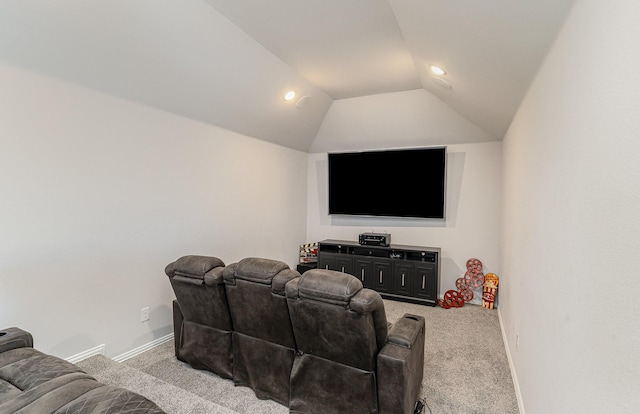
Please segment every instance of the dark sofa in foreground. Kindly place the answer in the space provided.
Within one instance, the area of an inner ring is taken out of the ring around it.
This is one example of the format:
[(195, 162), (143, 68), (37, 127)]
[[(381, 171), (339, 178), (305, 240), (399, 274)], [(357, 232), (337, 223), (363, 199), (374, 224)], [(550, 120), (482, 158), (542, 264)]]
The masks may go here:
[(377, 292), (363, 287), (359, 279), (345, 273), (318, 269), (305, 272), (302, 276), (283, 262), (258, 258), (248, 258), (227, 266), (219, 258), (202, 256), (185, 256), (170, 264), (165, 269), (177, 298), (174, 304), (175, 351), (177, 358), (199, 369), (207, 369), (225, 378), (232, 378), (235, 384), (251, 387), (258, 398), (270, 398), (288, 407), (291, 413), (327, 414), (350, 413), (412, 414), (419, 397), (423, 378), (425, 321), (421, 316), (406, 314), (389, 328), (382, 299)]
[(18, 328), (0, 329), (0, 414), (61, 414), (72, 413), (77, 414), (104, 413), (158, 414), (165, 413), (156, 404), (140, 395), (121, 388), (102, 384), (74, 365), (62, 359), (39, 352), (33, 348), (33, 337), (28, 333)]

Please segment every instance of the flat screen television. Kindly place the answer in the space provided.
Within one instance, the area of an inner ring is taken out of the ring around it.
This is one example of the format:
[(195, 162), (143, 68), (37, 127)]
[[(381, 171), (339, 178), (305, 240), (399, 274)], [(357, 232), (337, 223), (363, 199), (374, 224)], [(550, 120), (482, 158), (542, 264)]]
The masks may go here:
[(354, 152), (328, 153), (328, 185), (329, 215), (339, 215), (380, 216), (443, 219), (445, 215), (445, 189), (446, 183), (445, 170), (446, 147), (432, 147), (428, 148)]

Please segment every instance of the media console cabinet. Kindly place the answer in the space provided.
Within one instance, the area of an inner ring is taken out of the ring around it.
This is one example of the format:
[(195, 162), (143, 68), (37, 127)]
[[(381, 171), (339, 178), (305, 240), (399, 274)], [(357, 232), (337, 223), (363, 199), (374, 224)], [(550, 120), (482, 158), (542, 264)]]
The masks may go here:
[(380, 293), (383, 298), (435, 306), (439, 288), (440, 262), (440, 249), (416, 246), (390, 245), (385, 247), (377, 246), (361, 245), (355, 242), (336, 240), (324, 240), (319, 242), (318, 259), (318, 268), (334, 270), (354, 275), (360, 279), (365, 287), (375, 290)]

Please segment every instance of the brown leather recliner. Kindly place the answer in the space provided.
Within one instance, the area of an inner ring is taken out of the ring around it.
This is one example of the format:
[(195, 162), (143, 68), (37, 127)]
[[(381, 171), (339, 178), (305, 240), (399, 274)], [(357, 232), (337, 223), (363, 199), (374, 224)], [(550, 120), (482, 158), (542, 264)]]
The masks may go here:
[(177, 300), (173, 302), (175, 346), (176, 357), (198, 369), (207, 369), (224, 378), (232, 378), (233, 349), (232, 344), (232, 325), (223, 278), (224, 262), (216, 257), (190, 255), (182, 257), (166, 267), (165, 272), (169, 278)]
[(406, 314), (388, 330), (383, 301), (378, 293), (369, 289), (365, 289), (356, 277), (344, 273), (327, 270), (311, 270), (286, 285), (286, 293), (293, 330), (298, 351), (291, 374), (291, 395), (289, 407), (291, 413), (382, 413), (412, 414), (418, 399), (422, 381), (424, 361), (424, 330), (425, 322), (423, 317)]
[(234, 328), (233, 337), (233, 380), (236, 385), (242, 385), (251, 387), (258, 398), (268, 398), (285, 405), (289, 403), (290, 375), (295, 353), (296, 345), (291, 325), (285, 293), (285, 284), (300, 277), (298, 272), (289, 268), (287, 264), (275, 260), (256, 258), (247, 258), (226, 267), (223, 272), (229, 307)]

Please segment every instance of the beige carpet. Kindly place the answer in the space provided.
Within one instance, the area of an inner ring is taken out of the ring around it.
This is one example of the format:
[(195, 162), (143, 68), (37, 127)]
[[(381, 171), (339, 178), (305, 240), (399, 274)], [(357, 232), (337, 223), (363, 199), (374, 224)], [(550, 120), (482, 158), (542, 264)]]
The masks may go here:
[[(385, 307), (388, 319), (391, 323), (407, 312), (421, 315), (426, 318), (425, 362), (422, 394), (429, 407), (422, 412), (437, 414), (518, 414), (518, 408), (496, 310), (488, 310), (475, 305), (467, 305), (462, 308), (449, 310), (385, 300)], [(258, 400), (250, 389), (245, 387), (234, 387), (232, 381), (222, 379), (209, 372), (196, 370), (175, 359), (172, 342), (168, 342), (120, 364), (101, 356), (92, 357), (77, 364), (82, 368), (102, 382), (122, 386), (144, 395), (153, 400), (170, 414), (195, 413), (219, 414), (238, 413), (283, 414), (288, 412), (286, 407), (269, 400)]]

